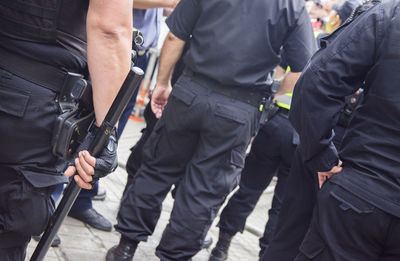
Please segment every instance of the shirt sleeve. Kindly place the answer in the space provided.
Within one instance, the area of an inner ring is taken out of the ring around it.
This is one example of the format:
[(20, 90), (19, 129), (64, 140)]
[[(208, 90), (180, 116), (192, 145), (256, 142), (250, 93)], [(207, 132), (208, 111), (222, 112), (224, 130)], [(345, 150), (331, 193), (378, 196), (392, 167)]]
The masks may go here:
[[(292, 14), (288, 14), (288, 16), (295, 16), (299, 18), (296, 21), (289, 34), (287, 39), (283, 45), (283, 49), (286, 55), (286, 62), (290, 67), (292, 72), (301, 72), (305, 66), (307, 62), (315, 52), (317, 49), (317, 45), (316, 40), (313, 34), (313, 31), (309, 16), (303, 3), (299, 11), (298, 11), (294, 10)], [(298, 16), (294, 13), (299, 12)]]
[(369, 71), (374, 64), (376, 51), (382, 37), (379, 34), (382, 30), (380, 13), (376, 9), (373, 15), (365, 14), (346, 26), (338, 30), (323, 40), (320, 50), (310, 60), (296, 84), (292, 101), (289, 119), (299, 134), (303, 159), (313, 171), (328, 171), (338, 163), (338, 154), (332, 142), (334, 135), (333, 128), (336, 124), (341, 109), (345, 103), (345, 96), (352, 94), (362, 86), (367, 77)]
[(189, 40), (192, 33), (194, 27), (200, 15), (200, 11), (201, 9), (199, 3), (195, 0), (181, 0), (174, 10), (166, 20), (166, 23), (172, 33), (180, 39), (185, 41)]

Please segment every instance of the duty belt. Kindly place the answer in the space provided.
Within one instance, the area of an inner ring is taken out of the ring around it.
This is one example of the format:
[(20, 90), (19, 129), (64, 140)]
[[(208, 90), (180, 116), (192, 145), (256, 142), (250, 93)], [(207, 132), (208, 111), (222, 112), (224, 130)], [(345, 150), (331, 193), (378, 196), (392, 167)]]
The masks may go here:
[(76, 78), (82, 78), (83, 76), (78, 74), (66, 72), (50, 65), (45, 64), (41, 62), (31, 59), (25, 57), (5, 50), (0, 47), (0, 67), (9, 72), (45, 88), (52, 90), (57, 93), (59, 93), (65, 84)]
[(281, 107), (279, 107), (279, 110), (278, 108), (277, 113), (280, 113), (287, 117), (289, 116), (289, 112), (291, 112), (289, 110)]
[(228, 97), (247, 103), (256, 107), (259, 107), (261, 101), (265, 93), (265, 89), (261, 87), (257, 86), (238, 86), (226, 85), (222, 84), (217, 81), (206, 76), (205, 75), (194, 72), (185, 67), (184, 74), (192, 78), (192, 80), (202, 85), (203, 86)]

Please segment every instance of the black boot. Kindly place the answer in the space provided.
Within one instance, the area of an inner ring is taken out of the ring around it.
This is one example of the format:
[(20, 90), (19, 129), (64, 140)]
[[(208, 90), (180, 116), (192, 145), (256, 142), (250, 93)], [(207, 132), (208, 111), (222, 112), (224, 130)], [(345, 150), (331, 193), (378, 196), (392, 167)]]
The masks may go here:
[(235, 234), (230, 234), (220, 230), (219, 238), (217, 243), (215, 247), (213, 249), (210, 256), (209, 261), (222, 261), (227, 259), (229, 246), (234, 235)]
[(115, 246), (108, 250), (106, 257), (106, 261), (131, 261), (133, 258), (136, 249), (138, 244), (137, 242), (121, 237), (119, 244)]

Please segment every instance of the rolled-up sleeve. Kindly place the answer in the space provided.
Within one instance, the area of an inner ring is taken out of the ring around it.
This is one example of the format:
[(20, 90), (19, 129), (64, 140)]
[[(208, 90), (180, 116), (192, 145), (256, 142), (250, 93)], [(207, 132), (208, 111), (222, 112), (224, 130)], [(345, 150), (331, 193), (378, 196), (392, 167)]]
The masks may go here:
[(306, 66), (296, 84), (292, 101), (289, 119), (299, 134), (301, 142), (300, 147), (304, 161), (314, 171), (328, 171), (338, 163), (338, 154), (332, 142), (334, 135), (333, 128), (336, 124), (341, 110), (345, 103), (345, 96), (352, 94), (361, 87), (370, 69), (374, 63), (377, 48), (381, 38), (377, 32), (382, 32), (379, 20), (373, 15), (363, 17), (337, 32), (338, 35), (331, 35), (336, 38), (331, 42), (328, 38)]
[(200, 13), (201, 8), (197, 0), (181, 0), (174, 10), (166, 20), (166, 23), (172, 33), (180, 39), (185, 41), (189, 40), (196, 22), (197, 22), (201, 12)]

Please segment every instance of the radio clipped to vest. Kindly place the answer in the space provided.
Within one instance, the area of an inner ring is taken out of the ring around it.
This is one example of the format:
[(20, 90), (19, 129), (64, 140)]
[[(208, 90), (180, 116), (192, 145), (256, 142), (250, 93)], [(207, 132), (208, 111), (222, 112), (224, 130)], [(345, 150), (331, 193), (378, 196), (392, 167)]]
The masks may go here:
[(52, 139), (52, 151), (54, 155), (61, 158), (66, 161), (70, 161), (76, 150), (86, 136), (92, 123), (94, 122), (94, 112), (92, 100), (92, 93), (90, 83), (83, 78), (83, 75), (72, 73), (68, 73), (68, 75), (61, 90), (58, 100), (59, 108), (61, 112), (56, 121)]

